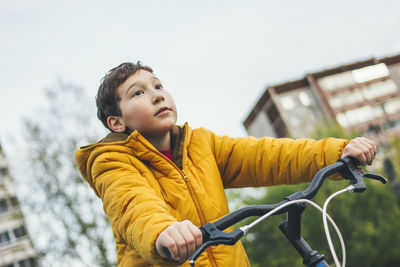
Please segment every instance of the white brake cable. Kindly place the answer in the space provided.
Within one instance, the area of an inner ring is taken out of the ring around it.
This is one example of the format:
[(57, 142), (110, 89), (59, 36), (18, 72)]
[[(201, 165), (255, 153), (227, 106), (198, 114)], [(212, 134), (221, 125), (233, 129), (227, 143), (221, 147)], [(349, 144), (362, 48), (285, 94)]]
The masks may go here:
[[(343, 257), (342, 266), (344, 267), (345, 265), (346, 254), (344, 241), (339, 229), (336, 224), (330, 216), (325, 212), (323, 210), (320, 206), (315, 203), (314, 202), (307, 199), (300, 199), (296, 200), (293, 200), (285, 203), (262, 216), (253, 222), (240, 228), (243, 232), (245, 234), (253, 227), (257, 224), (269, 217), (271, 216), (278, 211), (289, 205), (291, 205), (297, 203), (306, 203), (310, 204), (314, 207), (316, 208), (326, 216), (334, 228), (339, 238), (341, 245), (342, 253)], [(337, 267), (340, 267), (340, 263), (339, 266), (337, 263)]]
[(340, 267), (340, 266), (345, 267), (346, 258), (345, 249), (342, 248), (343, 256), (342, 265), (339, 264), (339, 261), (336, 254), (330, 234), (327, 222), (327, 216), (329, 216), (327, 213), (327, 208), (330, 201), (335, 197), (340, 194), (347, 192), (352, 192), (355, 188), (351, 185), (346, 188), (336, 192), (330, 196), (328, 197), (323, 206), (322, 214), (323, 216), (323, 223), (326, 236), (331, 253), (333, 258), (335, 262), (335, 266)]

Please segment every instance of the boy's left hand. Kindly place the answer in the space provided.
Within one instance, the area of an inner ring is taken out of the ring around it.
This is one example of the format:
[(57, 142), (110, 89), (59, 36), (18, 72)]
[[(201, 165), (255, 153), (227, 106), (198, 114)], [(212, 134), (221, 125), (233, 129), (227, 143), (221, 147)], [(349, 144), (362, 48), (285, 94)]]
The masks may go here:
[(343, 152), (341, 158), (348, 156), (354, 157), (354, 158), (358, 159), (363, 166), (367, 165), (371, 165), (375, 157), (377, 152), (377, 148), (375, 143), (373, 141), (363, 137), (358, 137), (351, 140), (350, 141), (345, 147)]

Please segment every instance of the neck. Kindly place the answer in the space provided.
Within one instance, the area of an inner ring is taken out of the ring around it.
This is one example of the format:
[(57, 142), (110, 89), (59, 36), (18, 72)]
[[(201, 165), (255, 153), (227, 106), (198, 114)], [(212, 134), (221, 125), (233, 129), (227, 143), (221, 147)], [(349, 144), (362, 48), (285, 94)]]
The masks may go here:
[(159, 136), (145, 136), (146, 139), (158, 150), (166, 150), (170, 149), (170, 132), (168, 131), (165, 135)]

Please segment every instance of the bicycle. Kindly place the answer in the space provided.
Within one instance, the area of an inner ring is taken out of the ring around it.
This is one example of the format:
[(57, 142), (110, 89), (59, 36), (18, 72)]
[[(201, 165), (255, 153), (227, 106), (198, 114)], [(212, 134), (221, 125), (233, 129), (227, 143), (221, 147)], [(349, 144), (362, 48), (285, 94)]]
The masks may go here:
[[(386, 185), (387, 179), (382, 176), (376, 174), (360, 172), (357, 168), (359, 162), (355, 159), (350, 157), (346, 157), (322, 169), (317, 172), (310, 184), (304, 191), (294, 193), (286, 197), (280, 203), (268, 205), (253, 205), (247, 206), (235, 211), (212, 223), (208, 223), (200, 227), (203, 237), (203, 243), (192, 255), (189, 259), (189, 263), (193, 267), (196, 260), (207, 247), (221, 244), (228, 245), (233, 245), (246, 233), (254, 226), (268, 217), (272, 215), (287, 213), (287, 219), (280, 224), (279, 228), (303, 259), (303, 264), (308, 267), (328, 267), (329, 265), (325, 260), (325, 256), (310, 247), (301, 235), (301, 216), (306, 207), (304, 203), (309, 203), (319, 208), (322, 212), (325, 231), (330, 249), (335, 262), (336, 266), (341, 266), (338, 260), (332, 244), (327, 224), (327, 218), (329, 219), (338, 234), (342, 247), (343, 260), (342, 264), (345, 265), (345, 252), (344, 243), (339, 230), (336, 225), (326, 212), (329, 201), (339, 194), (346, 192), (354, 192), (361, 193), (365, 191), (366, 187), (363, 179), (368, 178), (380, 181)], [(323, 209), (310, 200), (315, 196), (326, 178), (338, 172), (342, 177), (350, 181), (350, 186), (331, 195), (326, 201)], [(249, 224), (228, 233), (222, 231), (250, 216), (259, 216), (260, 218)], [(170, 256), (168, 249), (165, 253)]]

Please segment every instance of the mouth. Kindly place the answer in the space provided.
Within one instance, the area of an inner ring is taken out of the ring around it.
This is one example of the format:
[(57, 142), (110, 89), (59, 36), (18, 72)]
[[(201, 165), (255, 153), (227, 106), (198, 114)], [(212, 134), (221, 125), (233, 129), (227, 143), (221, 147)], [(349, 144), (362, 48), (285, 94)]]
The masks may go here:
[(155, 113), (155, 117), (156, 116), (166, 111), (170, 111), (171, 109), (167, 107), (162, 107)]

